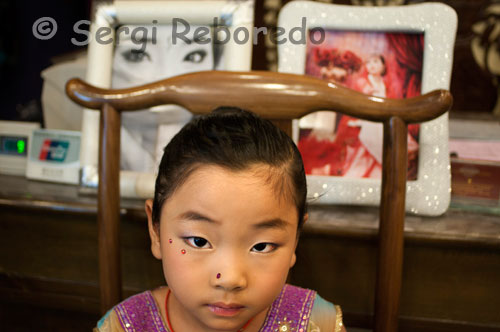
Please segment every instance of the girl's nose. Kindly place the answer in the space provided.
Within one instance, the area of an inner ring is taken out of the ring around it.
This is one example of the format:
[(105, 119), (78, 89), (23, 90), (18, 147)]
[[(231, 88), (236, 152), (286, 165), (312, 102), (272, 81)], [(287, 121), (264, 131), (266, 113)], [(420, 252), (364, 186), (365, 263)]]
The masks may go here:
[(245, 289), (248, 283), (247, 276), (248, 272), (245, 267), (244, 261), (236, 255), (228, 255), (230, 256), (221, 257), (212, 270), (211, 282), (214, 287), (222, 289), (226, 291), (237, 291)]

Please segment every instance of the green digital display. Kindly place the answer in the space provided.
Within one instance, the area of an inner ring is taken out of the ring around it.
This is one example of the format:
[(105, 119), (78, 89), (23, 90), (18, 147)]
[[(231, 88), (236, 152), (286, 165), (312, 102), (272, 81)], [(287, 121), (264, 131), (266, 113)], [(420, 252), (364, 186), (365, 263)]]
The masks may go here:
[(17, 152), (20, 154), (25, 154), (26, 142), (23, 140), (18, 140), (17, 143)]
[(5, 155), (9, 155), (26, 156), (27, 154), (26, 147), (28, 138), (20, 136), (0, 136), (0, 154)]

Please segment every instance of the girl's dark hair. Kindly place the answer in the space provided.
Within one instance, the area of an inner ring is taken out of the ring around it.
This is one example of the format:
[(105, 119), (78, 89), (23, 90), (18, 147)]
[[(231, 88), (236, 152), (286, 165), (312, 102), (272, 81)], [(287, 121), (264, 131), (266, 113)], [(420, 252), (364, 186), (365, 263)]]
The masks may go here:
[(159, 222), (162, 208), (166, 200), (184, 183), (191, 173), (200, 167), (208, 165), (214, 165), (233, 171), (245, 170), (255, 165), (264, 165), (269, 166), (269, 172), (262, 172), (262, 176), (273, 186), (279, 196), (292, 199), (297, 208), (298, 216), (298, 229), (302, 226), (307, 207), (306, 202), (307, 193), (305, 172), (301, 156), (293, 140), (285, 133), (275, 126), (269, 121), (261, 118), (253, 113), (233, 107), (221, 107), (208, 114), (200, 116), (194, 118), (177, 133), (166, 147), (160, 164), (155, 186), (155, 192), (152, 211), (152, 217), (154, 224)]
[(387, 72), (387, 67), (386, 63), (385, 58), (384, 56), (380, 54), (379, 57), (381, 61), (382, 65), (383, 63), (384, 68), (381, 74), (381, 76), (385, 76)]

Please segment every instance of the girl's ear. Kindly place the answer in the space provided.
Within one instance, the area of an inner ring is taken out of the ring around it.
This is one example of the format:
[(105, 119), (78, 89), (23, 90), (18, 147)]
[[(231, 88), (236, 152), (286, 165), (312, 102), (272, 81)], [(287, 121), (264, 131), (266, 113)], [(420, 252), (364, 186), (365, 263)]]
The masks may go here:
[(303, 220), (303, 224), (305, 224), (309, 218), (309, 214), (307, 213), (305, 213), (304, 216)]
[[(290, 268), (292, 268), (294, 265), (296, 261), (296, 253), (295, 253), (299, 238), (299, 234), (297, 234), (296, 239), (294, 250), (294, 252), (292, 256), (290, 264)], [(309, 216), (307, 212), (304, 216), (303, 220), (303, 224), (308, 221)]]
[(158, 259), (162, 259), (159, 224), (154, 224), (152, 218), (152, 209), (153, 203), (152, 199), (148, 199), (145, 203), (145, 211), (147, 215), (148, 221), (148, 228), (151, 241), (151, 250), (154, 257)]
[(290, 268), (292, 268), (294, 265), (296, 261), (296, 253), (294, 252), (292, 256), (290, 264)]

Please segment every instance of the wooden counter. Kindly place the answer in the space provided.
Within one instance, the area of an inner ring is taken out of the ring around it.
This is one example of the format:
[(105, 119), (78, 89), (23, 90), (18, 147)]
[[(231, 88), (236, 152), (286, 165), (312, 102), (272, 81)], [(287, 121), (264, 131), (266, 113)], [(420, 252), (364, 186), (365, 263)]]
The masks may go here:
[[(40, 316), (53, 315), (53, 321), (72, 314), (73, 322), (82, 321), (73, 331), (91, 329), (99, 315), (98, 294), (96, 207), (95, 197), (80, 195), (76, 186), (29, 181), (21, 177), (0, 176), (0, 321), (4, 327), (28, 310), (40, 325)], [(401, 331), (500, 331), (500, 216), (451, 210), (439, 218), (406, 216), (404, 274), (401, 307)], [(302, 233), (297, 253), (298, 260), (290, 275), (291, 283), (316, 289), (324, 297), (343, 306), (347, 326), (369, 327), (373, 298), (376, 252), (377, 208), (333, 206), (326, 207), (310, 206), (310, 218)], [(126, 296), (163, 284), (161, 265), (151, 254), (143, 202), (138, 200), (123, 200), (121, 232), (123, 280)], [(41, 330), (39, 325), (32, 325), (28, 320), (24, 323)]]

